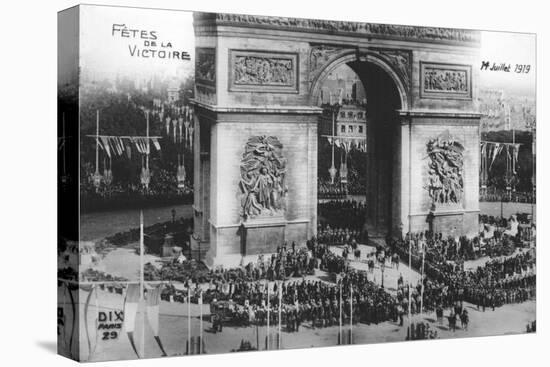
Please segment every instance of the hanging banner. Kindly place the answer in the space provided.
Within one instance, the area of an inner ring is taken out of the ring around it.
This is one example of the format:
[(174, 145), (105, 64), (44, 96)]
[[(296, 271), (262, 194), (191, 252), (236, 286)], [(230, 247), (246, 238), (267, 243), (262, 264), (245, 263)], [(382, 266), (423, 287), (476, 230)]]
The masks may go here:
[[(517, 170), (518, 166), (518, 160), (520, 144), (515, 144), (514, 146), (513, 157), (514, 155), (515, 167)], [(515, 171), (514, 174), (516, 173)]]
[(339, 148), (343, 148), (348, 154), (353, 148), (361, 152), (366, 152), (366, 138), (348, 137), (338, 137), (326, 136), (327, 139), (330, 145), (334, 145)]
[(126, 296), (124, 306), (124, 327), (127, 333), (130, 342), (134, 351), (139, 359), (139, 355), (135, 344), (134, 335), (135, 325), (140, 296), (140, 284), (128, 284)]
[(161, 147), (157, 138), (151, 138), (152, 141), (154, 146), (157, 151), (160, 151), (161, 149)]
[(178, 122), (178, 141), (182, 141), (183, 137), (183, 117), (179, 117)]
[(161, 285), (151, 288), (147, 288), (146, 299), (146, 312), (148, 321), (154, 335), (157, 336), (159, 335), (159, 319), (160, 301)]
[(128, 284), (124, 306), (124, 327), (127, 332), (133, 332), (135, 329), (135, 323), (136, 317), (139, 301), (140, 293), (139, 284), (135, 283), (131, 283), (133, 284)]
[(494, 148), (491, 162), (490, 167), (491, 168), (497, 156), (498, 156), (502, 149), (502, 147), (499, 143), (495, 143), (495, 147)]
[(170, 128), (170, 122), (171, 120), (169, 116), (167, 116), (166, 119), (166, 134), (168, 137), (170, 130), (169, 132)]
[(106, 137), (100, 137), (101, 141), (103, 145), (103, 147), (108, 157), (111, 158), (111, 151), (109, 147), (108, 138)]
[(162, 287), (162, 285), (158, 285), (158, 286), (147, 289), (146, 300), (146, 312), (148, 321), (150, 326), (153, 331), (154, 337), (162, 352), (163, 356), (168, 355), (165, 351), (159, 336), (159, 322), (160, 302), (160, 298)]

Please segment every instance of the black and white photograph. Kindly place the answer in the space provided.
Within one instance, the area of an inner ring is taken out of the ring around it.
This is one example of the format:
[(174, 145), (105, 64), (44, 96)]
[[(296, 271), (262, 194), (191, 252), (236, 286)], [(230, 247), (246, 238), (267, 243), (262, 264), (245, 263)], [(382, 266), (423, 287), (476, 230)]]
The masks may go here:
[(66, 366), (82, 363), (113, 365), (235, 367), (381, 365), (432, 366), (542, 366), (548, 339), (545, 210), (547, 195), (545, 102), (547, 37), (544, 6), (531, 0), (442, 2), (434, 0), (299, 2), (290, 0), (264, 1), (98, 0), (88, 4), (65, 0), (45, 1), (6, 2), (2, 18), (3, 121), (2, 158), (2, 224), (5, 259), (3, 263), (1, 365)]
[(536, 332), (536, 39), (536, 34), (250, 15), (82, 5), (59, 12), (58, 137), (58, 353), (80, 361), (97, 361), (519, 334)]

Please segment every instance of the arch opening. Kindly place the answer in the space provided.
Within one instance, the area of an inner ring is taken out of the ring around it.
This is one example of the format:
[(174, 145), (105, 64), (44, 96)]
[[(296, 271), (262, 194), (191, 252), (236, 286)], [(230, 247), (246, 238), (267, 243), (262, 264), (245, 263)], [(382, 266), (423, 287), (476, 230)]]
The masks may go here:
[[(403, 104), (406, 99), (403, 94), (402, 85), (384, 66), (377, 62), (357, 60), (356, 58), (344, 57), (342, 61), (336, 61), (321, 74), (313, 91), (320, 104), (326, 96), (326, 88), (322, 88), (329, 79), (339, 79), (333, 75), (344, 68), (351, 69), (359, 82), (346, 87), (348, 92), (342, 95), (345, 102), (338, 114), (345, 121), (347, 109), (346, 103), (350, 103), (350, 98), (364, 113), (366, 135), (365, 139), (366, 145), (364, 153), (350, 152), (345, 156), (353, 159), (347, 166), (347, 171), (364, 176), (354, 178), (359, 180), (362, 195), (345, 190), (344, 198), (364, 200), (366, 207), (364, 226), (368, 231), (370, 237), (384, 237), (390, 234), (397, 234), (400, 230), (401, 207), (400, 203), (401, 181), (401, 128), (398, 111), (404, 108)], [(332, 161), (327, 151), (331, 147), (322, 136), (332, 135), (331, 127), (324, 129), (320, 126), (320, 134), (318, 174), (320, 182), (327, 182), (328, 167)], [(347, 131), (342, 122), (336, 122), (335, 136), (344, 135)], [(347, 153), (337, 151), (336, 157), (337, 175), (341, 173), (338, 167), (338, 159)], [(323, 125), (330, 125), (332, 121), (326, 112)], [(351, 182), (346, 182), (347, 186), (356, 184)], [(353, 174), (349, 179), (354, 180)]]

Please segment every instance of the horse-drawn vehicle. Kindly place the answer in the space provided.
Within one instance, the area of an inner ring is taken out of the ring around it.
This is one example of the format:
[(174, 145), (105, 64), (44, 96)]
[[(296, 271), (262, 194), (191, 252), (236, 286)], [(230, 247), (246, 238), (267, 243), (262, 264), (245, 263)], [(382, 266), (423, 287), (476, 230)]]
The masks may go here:
[(249, 325), (250, 321), (250, 314), (243, 306), (239, 305), (233, 301), (214, 301), (210, 303), (210, 317), (214, 329), (221, 331), (222, 325), (243, 326)]

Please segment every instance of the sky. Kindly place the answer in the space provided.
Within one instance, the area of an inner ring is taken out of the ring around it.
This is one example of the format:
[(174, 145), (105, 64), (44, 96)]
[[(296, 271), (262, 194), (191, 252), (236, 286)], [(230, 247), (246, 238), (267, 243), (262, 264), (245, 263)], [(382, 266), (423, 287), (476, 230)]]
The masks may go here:
[[(491, 65), (494, 63), (498, 64), (503, 63), (510, 64), (512, 68), (512, 72), (501, 72), (480, 70), (480, 87), (504, 89), (506, 93), (515, 94), (521, 94), (534, 97), (536, 85), (536, 38), (534, 34), (481, 31), (481, 41), (480, 56), (478, 64), (480, 68), (482, 61), (490, 61)], [(513, 70), (516, 64), (525, 65), (530, 65), (530, 69), (529, 73), (517, 73)]]
[[(117, 74), (131, 76), (139, 75), (143, 78), (149, 78), (153, 75), (178, 75), (192, 73), (194, 64), (194, 50), (195, 52), (192, 12), (169, 10), (148, 9), (115, 7), (104, 7), (84, 6), (81, 18), (81, 65), (84, 75), (94, 78), (102, 78), (113, 79)], [(121, 37), (121, 32), (116, 32), (113, 37), (113, 24), (123, 24), (130, 29), (136, 29), (140, 31), (155, 31), (157, 36), (157, 49), (181, 51), (187, 51), (191, 57), (191, 61), (186, 61), (171, 59), (147, 58), (131, 56), (128, 48), (135, 45), (139, 48), (151, 48), (144, 45), (145, 40), (140, 38), (131, 38)], [(166, 44), (170, 43), (172, 47), (160, 47), (159, 42)]]

